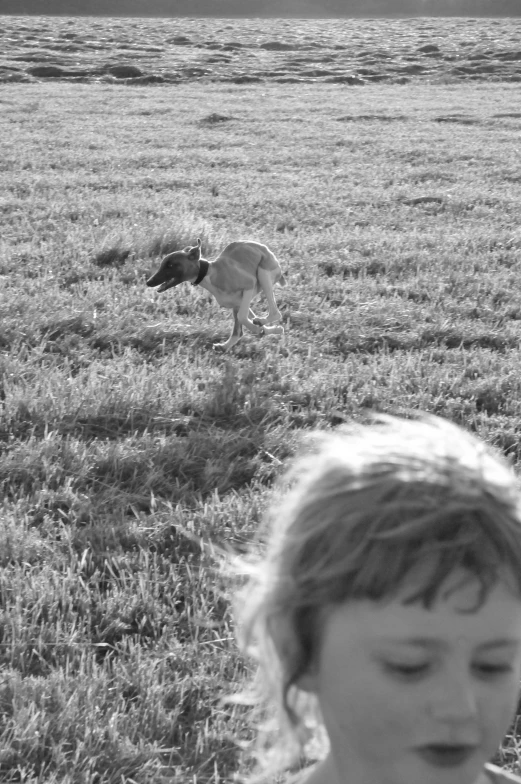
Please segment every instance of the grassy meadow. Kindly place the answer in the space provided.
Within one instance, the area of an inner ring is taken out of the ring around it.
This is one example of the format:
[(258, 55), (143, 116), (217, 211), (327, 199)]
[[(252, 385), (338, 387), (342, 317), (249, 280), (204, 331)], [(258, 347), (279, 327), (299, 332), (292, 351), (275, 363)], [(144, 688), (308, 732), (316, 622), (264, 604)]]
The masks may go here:
[[(374, 410), (400, 414), (417, 408), (440, 414), (476, 432), (519, 464), (521, 457), (521, 177), (519, 91), (514, 84), (411, 84), (358, 87), (330, 84), (191, 84), (140, 86), (48, 83), (3, 85), (0, 92), (0, 465), (0, 781), (30, 784), (223, 784), (240, 768), (239, 742), (252, 738), (244, 708), (221, 704), (221, 698), (242, 688), (250, 666), (237, 655), (230, 603), (215, 551), (243, 552), (258, 528), (273, 483), (304, 429), (331, 427)], [(159, 295), (144, 284), (165, 252), (194, 243), (201, 236), (205, 257), (212, 258), (231, 240), (254, 239), (267, 244), (279, 258), (289, 285), (275, 290), (286, 328), (284, 338), (247, 336), (227, 355), (213, 351), (212, 344), (228, 337), (233, 320), (203, 290), (186, 285)], [(518, 750), (514, 734), (498, 754), (499, 763), (516, 767)]]

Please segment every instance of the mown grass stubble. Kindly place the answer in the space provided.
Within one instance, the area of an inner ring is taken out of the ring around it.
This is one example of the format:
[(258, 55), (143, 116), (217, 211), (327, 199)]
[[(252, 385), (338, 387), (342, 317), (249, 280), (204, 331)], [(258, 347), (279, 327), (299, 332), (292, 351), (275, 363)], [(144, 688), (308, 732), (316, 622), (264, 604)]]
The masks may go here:
[[(374, 409), (397, 413), (421, 407), (472, 428), (519, 462), (521, 267), (519, 120), (511, 110), (516, 88), (506, 86), (340, 87), (295, 86), (134, 88), (64, 84), (6, 86), (1, 91), (0, 133), (3, 137), (0, 262), (0, 481), (3, 493), (0, 539), (1, 778), (5, 781), (43, 782), (224, 781), (238, 766), (233, 737), (249, 737), (243, 712), (219, 704), (223, 694), (240, 688), (246, 665), (236, 656), (230, 611), (211, 547), (241, 550), (256, 532), (271, 484), (305, 428), (331, 426)], [(233, 239), (256, 239), (269, 245), (280, 259), (290, 285), (276, 291), (287, 329), (283, 341), (245, 337), (228, 357), (212, 352), (212, 343), (228, 335), (232, 318), (202, 291), (186, 286), (159, 297), (143, 284), (162, 254), (199, 237), (210, 259)], [(513, 739), (502, 761), (518, 760)]]

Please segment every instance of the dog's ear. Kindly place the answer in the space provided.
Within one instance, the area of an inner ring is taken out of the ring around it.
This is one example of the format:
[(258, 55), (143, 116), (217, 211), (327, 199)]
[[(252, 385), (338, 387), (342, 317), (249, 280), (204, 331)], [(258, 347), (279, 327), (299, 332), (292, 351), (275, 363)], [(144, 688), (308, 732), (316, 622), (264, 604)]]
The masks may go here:
[(199, 260), (201, 256), (201, 241), (199, 238), (197, 241), (197, 245), (191, 248), (190, 247), (189, 258), (192, 260)]

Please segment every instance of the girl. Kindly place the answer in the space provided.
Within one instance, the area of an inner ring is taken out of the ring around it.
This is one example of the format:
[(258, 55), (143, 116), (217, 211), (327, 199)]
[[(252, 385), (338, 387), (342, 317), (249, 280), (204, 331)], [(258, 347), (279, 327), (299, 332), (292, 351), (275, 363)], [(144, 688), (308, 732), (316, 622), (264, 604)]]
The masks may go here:
[(430, 416), (410, 421), (386, 417), (368, 426), (355, 426), (315, 435), (315, 447), (298, 457), (288, 474), (289, 492), (272, 509), (264, 557), (251, 560), (251, 577), (239, 608), (239, 639), (242, 649), (258, 661), (256, 689), (272, 714), (271, 726), (261, 731), (258, 761), (263, 779), (272, 782), (299, 759), (309, 765), (293, 779), (300, 784), (504, 784), (521, 779), (490, 764), (515, 714), (521, 670), (521, 494), (509, 464), (479, 440), (448, 422)]

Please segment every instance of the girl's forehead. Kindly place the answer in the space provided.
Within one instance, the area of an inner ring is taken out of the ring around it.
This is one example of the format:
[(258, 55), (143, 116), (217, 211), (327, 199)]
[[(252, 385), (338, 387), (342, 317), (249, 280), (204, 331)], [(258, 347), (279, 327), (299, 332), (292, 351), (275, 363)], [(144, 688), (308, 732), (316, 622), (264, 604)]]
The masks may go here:
[(433, 645), (448, 646), (462, 643), (477, 647), (509, 642), (521, 645), (521, 597), (515, 593), (506, 581), (498, 581), (481, 602), (479, 581), (462, 580), (460, 574), (460, 580), (442, 587), (436, 600), (428, 609), (420, 602), (406, 603), (406, 591), (388, 600), (374, 601), (365, 599), (346, 602), (334, 608), (325, 615), (323, 630), (326, 635), (345, 640), (347, 644), (402, 643), (428, 646), (429, 642)]

